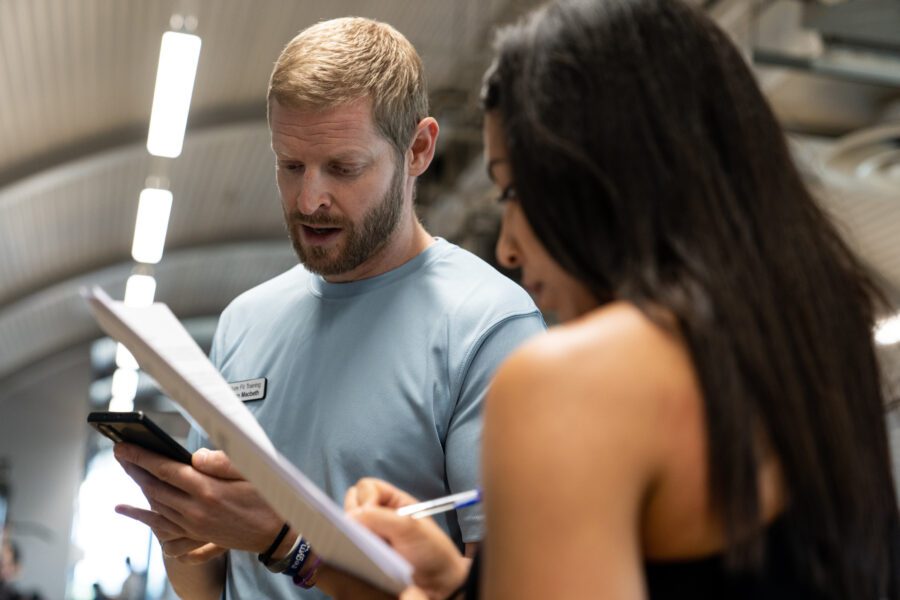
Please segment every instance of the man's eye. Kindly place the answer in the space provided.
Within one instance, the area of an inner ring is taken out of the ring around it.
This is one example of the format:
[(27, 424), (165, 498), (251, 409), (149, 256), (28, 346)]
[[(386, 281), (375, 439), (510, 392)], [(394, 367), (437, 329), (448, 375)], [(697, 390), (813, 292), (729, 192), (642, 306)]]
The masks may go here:
[(347, 165), (335, 164), (330, 167), (333, 174), (344, 177), (351, 177), (356, 175), (359, 173), (359, 169), (356, 167)]
[(278, 163), (278, 169), (290, 172), (299, 172), (303, 170), (304, 165), (300, 163), (294, 163), (291, 162), (287, 163)]

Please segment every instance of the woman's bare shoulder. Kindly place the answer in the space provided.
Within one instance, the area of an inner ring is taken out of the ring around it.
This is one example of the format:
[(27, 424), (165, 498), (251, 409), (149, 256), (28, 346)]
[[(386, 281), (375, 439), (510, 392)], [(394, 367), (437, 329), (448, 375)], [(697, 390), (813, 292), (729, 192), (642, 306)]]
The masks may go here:
[(604, 307), (570, 324), (555, 328), (516, 351), (498, 372), (485, 405), (486, 448), (499, 444), (516, 452), (531, 453), (526, 448), (533, 444), (555, 448), (556, 458), (569, 461), (572, 469), (583, 460), (586, 471), (595, 469), (597, 456), (615, 456), (630, 473), (619, 473), (624, 477), (634, 476), (645, 483), (662, 469), (668, 458), (684, 441), (672, 433), (673, 424), (697, 424), (702, 422), (702, 401), (687, 350), (676, 331), (649, 319), (643, 312), (628, 304), (619, 303)]
[[(667, 465), (672, 425), (670, 405), (680, 404), (665, 397), (685, 394), (690, 382), (690, 363), (677, 334), (647, 318), (641, 311), (627, 304), (613, 304), (553, 330), (521, 347), (500, 369), (487, 399), (484, 423), (484, 476), (493, 537), (518, 542), (539, 533), (557, 553), (569, 552), (559, 560), (576, 562), (583, 553), (598, 557), (607, 553), (610, 561), (640, 554), (641, 511), (650, 490), (654, 489)], [(535, 523), (533, 530), (522, 524), (530, 519)]]
[(644, 394), (666, 398), (694, 384), (694, 376), (689, 354), (676, 328), (662, 316), (656, 322), (631, 304), (620, 302), (602, 307), (570, 323), (552, 328), (547, 334), (533, 339), (515, 352), (497, 373), (496, 386), (516, 388), (520, 391), (554, 389), (571, 391), (575, 398), (596, 399), (621, 394), (632, 396)]

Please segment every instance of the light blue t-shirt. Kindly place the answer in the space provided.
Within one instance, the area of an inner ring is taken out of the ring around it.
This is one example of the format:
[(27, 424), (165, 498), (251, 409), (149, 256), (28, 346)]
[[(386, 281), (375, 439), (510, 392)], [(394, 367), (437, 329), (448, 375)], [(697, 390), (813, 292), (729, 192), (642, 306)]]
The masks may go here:
[[(349, 283), (329, 283), (299, 266), (241, 295), (222, 313), (210, 356), (228, 382), (266, 378), (266, 398), (246, 403), (280, 451), (339, 504), (347, 488), (364, 476), (383, 478), (423, 500), (478, 487), (482, 397), (498, 365), (523, 341), (544, 329), (543, 319), (529, 296), (521, 288), (474, 255), (439, 238), (428, 249), (400, 267), (376, 277)], [(226, 598), (323, 598), (316, 590), (305, 592), (294, 586), (288, 577), (268, 572), (252, 553), (229, 551)], [(438, 516), (438, 521), (458, 543), (482, 539), (483, 517), (478, 507), (461, 511), (458, 522), (453, 512)]]

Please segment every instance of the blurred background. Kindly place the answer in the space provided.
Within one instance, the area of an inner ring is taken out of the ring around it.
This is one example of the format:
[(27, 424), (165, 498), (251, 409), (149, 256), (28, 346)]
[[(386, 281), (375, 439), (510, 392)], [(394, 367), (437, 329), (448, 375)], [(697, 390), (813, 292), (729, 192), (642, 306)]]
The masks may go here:
[[(144, 410), (176, 437), (186, 436), (188, 424), (178, 411), (94, 323), (78, 293), (81, 286), (98, 284), (114, 297), (137, 303), (166, 302), (207, 349), (220, 311), (239, 293), (296, 264), (277, 199), (265, 112), (267, 77), (280, 50), (299, 30), (321, 19), (354, 14), (390, 22), (410, 39), (424, 59), (434, 115), (442, 125), (438, 154), (418, 192), (420, 215), (429, 230), (491, 259), (498, 222), (482, 163), (478, 94), (481, 76), (490, 59), (492, 30), (540, 3), (529, 0), (0, 0), (0, 524), (6, 523), (0, 581), (48, 599), (127, 598), (169, 598), (158, 549), (147, 529), (113, 513), (114, 504), (143, 502), (110, 455), (111, 445), (84, 424), (90, 410)], [(892, 303), (875, 334), (894, 395), (900, 384), (900, 173), (900, 3), (896, 0), (697, 0), (741, 45), (790, 138), (797, 160), (821, 201), (877, 278)], [(183, 141), (147, 145), (163, 33), (180, 32), (187, 54), (175, 54), (171, 64), (182, 73), (181, 93), (193, 89)]]

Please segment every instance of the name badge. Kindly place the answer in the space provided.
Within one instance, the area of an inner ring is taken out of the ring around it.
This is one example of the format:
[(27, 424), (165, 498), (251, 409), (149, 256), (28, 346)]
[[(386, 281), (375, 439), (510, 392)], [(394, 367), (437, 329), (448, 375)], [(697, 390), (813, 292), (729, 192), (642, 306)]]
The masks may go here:
[(260, 378), (228, 383), (238, 398), (243, 401), (263, 400), (266, 396), (267, 386), (267, 378)]

